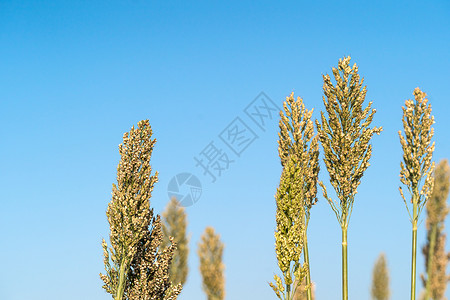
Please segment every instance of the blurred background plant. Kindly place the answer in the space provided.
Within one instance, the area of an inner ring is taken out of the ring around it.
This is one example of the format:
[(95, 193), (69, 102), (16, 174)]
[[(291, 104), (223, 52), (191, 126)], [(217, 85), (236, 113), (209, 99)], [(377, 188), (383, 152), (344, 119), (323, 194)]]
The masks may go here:
[(374, 266), (373, 270), (372, 281), (372, 285), (371, 292), (372, 300), (387, 300), (390, 298), (389, 277), (389, 270), (388, 272), (386, 257), (384, 253), (381, 253), (377, 259)]
[[(307, 291), (306, 276), (305, 278), (300, 284), (295, 292), (293, 300), (303, 300), (308, 299)], [(311, 283), (310, 289), (311, 293), (311, 299), (314, 300), (315, 300), (315, 290), (314, 283)]]
[(450, 179), (450, 169), (447, 159), (440, 161), (435, 170), (434, 175), (434, 187), (430, 198), (427, 202), (426, 207), (427, 217), (426, 221), (427, 235), (427, 242), (422, 250), (425, 257), (426, 277), (423, 273), (421, 276), (423, 284), (425, 288), (425, 294), (424, 299), (440, 300), (444, 299), (444, 295), (450, 278), (447, 274), (447, 266), (450, 258), (450, 254), (445, 251), (446, 235), (444, 232), (444, 223), (449, 211), (447, 201), (449, 193)]
[(164, 234), (163, 247), (167, 247), (171, 244), (169, 237), (173, 237), (173, 241), (175, 242), (177, 247), (172, 259), (169, 272), (171, 282), (174, 284), (179, 284), (184, 285), (187, 279), (188, 271), (188, 264), (187, 264), (189, 252), (189, 239), (186, 232), (187, 224), (187, 216), (184, 207), (182, 207), (176, 198), (172, 197), (162, 215), (163, 222), (162, 223), (162, 230)]
[(201, 238), (201, 242), (199, 243), (197, 252), (200, 259), (200, 269), (203, 285), (203, 289), (206, 294), (208, 300), (223, 300), (225, 297), (225, 281), (224, 272), (225, 266), (222, 259), (223, 255), (224, 245), (220, 240), (220, 235), (216, 234), (213, 227), (207, 227)]

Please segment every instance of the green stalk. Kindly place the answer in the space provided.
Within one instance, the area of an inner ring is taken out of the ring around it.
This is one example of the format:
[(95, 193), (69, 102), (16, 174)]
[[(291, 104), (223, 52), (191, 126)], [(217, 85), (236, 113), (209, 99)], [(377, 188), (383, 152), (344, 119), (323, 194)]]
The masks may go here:
[(418, 208), (415, 200), (413, 203), (413, 217), (412, 224), (413, 222), (412, 235), (412, 253), (411, 274), (411, 300), (415, 300), (416, 299), (415, 295), (416, 289), (416, 264), (417, 242), (417, 227), (418, 211), (417, 213)]
[(417, 238), (417, 228), (413, 228), (412, 237), (412, 260), (411, 279), (411, 300), (415, 300), (415, 296), (416, 278), (416, 258)]
[(426, 295), (425, 300), (426, 300), (430, 299), (431, 295), (431, 286), (430, 288), (431, 282), (432, 270), (433, 266), (434, 256), (435, 245), (437, 234), (437, 224), (433, 224), (430, 239), (430, 243), (428, 251), (429, 251), (428, 256), (428, 260), (427, 265), (428, 273), (426, 285)]
[(119, 276), (119, 280), (116, 297), (115, 300), (122, 300), (124, 292), (125, 284), (125, 275), (126, 263), (124, 258), (120, 267)]
[(307, 265), (306, 284), (308, 286), (307, 293), (307, 300), (311, 300), (312, 299), (311, 286), (310, 267), (309, 262), (309, 256), (307, 240), (307, 234), (305, 229), (304, 234), (304, 261)]
[(343, 300), (348, 300), (348, 278), (347, 257), (347, 228), (343, 226), (342, 231), (342, 292)]
[[(286, 286), (286, 300), (292, 300), (293, 296), (291, 299), (291, 293), (290, 288), (291, 290), (291, 286), (290, 284)], [(289, 270), (288, 272), (290, 272)]]

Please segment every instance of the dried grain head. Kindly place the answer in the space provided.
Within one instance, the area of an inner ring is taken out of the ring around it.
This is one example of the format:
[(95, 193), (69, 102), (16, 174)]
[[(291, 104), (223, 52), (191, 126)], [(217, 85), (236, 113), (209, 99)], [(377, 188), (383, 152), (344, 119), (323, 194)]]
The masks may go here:
[(337, 84), (333, 84), (329, 75), (323, 75), (323, 89), (324, 93), (323, 101), (328, 118), (321, 111), (321, 123), (316, 120), (319, 138), (324, 150), (324, 161), (330, 176), (330, 182), (334, 188), (340, 201), (340, 207), (328, 197), (325, 186), (320, 182), (324, 192), (324, 197), (328, 200), (342, 226), (347, 224), (353, 204), (354, 198), (363, 175), (368, 166), (372, 151), (372, 147), (369, 143), (374, 134), (380, 134), (382, 127), (369, 128), (376, 110), (371, 108), (373, 102), (369, 102), (367, 107), (363, 107), (366, 94), (366, 86), (362, 87), (364, 80), (360, 78), (356, 64), (350, 67), (350, 56), (339, 60), (338, 68), (331, 68)]
[(152, 130), (147, 119), (139, 122), (137, 128), (132, 127), (130, 131), (123, 135), (123, 143), (119, 145), (119, 152), (121, 157), (117, 170), (117, 185), (113, 183), (112, 199), (109, 204), (106, 212), (111, 231), (110, 236), (111, 246), (108, 250), (107, 242), (102, 241), (106, 274), (100, 274), (105, 290), (112, 295), (116, 295), (119, 289), (119, 276), (121, 267), (126, 281), (123, 290), (123, 298), (132, 300), (143, 299), (161, 299), (171, 292), (171, 296), (165, 299), (175, 299), (181, 290), (181, 285), (173, 287), (169, 279), (168, 270), (175, 247), (174, 242), (164, 250), (161, 246), (163, 235), (161, 229), (161, 224), (159, 216), (154, 218), (153, 211), (150, 207), (150, 199), (154, 184), (157, 180), (157, 171), (153, 176), (150, 160), (156, 139), (152, 139)]
[(176, 244), (170, 236), (170, 245), (166, 248), (162, 248), (163, 236), (161, 228), (161, 221), (158, 214), (152, 221), (151, 231), (148, 231), (144, 237), (137, 246), (137, 255), (134, 257), (129, 275), (129, 280), (130, 284), (127, 295), (129, 300), (157, 299), (176, 300), (182, 289), (182, 284), (173, 285), (170, 279), (169, 272), (173, 256), (176, 249)]
[[(401, 131), (398, 132), (403, 152), (403, 160), (401, 163), (400, 180), (408, 189), (412, 196), (411, 203), (418, 206), (420, 212), (428, 199), (432, 192), (434, 183), (432, 175), (434, 168), (434, 162), (431, 162), (433, 152), (436, 144), (430, 142), (434, 134), (434, 128), (431, 127), (434, 123), (434, 118), (431, 114), (431, 107), (425, 94), (418, 87), (414, 91), (415, 100), (405, 100), (405, 106), (402, 107), (403, 113), (402, 123), (403, 121), (404, 137)], [(406, 204), (407, 202), (401, 187), (399, 187), (400, 193)]]
[[(157, 171), (153, 176), (151, 173), (150, 159), (156, 139), (152, 139), (152, 130), (147, 119), (138, 123), (138, 128), (132, 127), (129, 133), (125, 133), (123, 137), (123, 143), (119, 145), (119, 151), (121, 158), (117, 170), (117, 185), (113, 184), (112, 201), (108, 204), (107, 215), (111, 231), (110, 238), (111, 244), (114, 249), (121, 249), (122, 253), (130, 259), (134, 256), (135, 252), (134, 245), (142, 238), (143, 234), (149, 227), (152, 213), (149, 200), (153, 189), (153, 185), (157, 182)], [(117, 252), (116, 255), (122, 255)]]
[(280, 130), (279, 134), (278, 147), (279, 154), (282, 166), (285, 166), (290, 155), (295, 155), (297, 163), (302, 170), (304, 178), (302, 187), (306, 192), (304, 201), (305, 211), (309, 220), (309, 211), (313, 205), (317, 202), (317, 185), (319, 169), (318, 158), (319, 155), (318, 136), (314, 136), (314, 126), (311, 119), (313, 110), (307, 110), (303, 102), (302, 98), (298, 97), (294, 100), (294, 92), (287, 98), (283, 105), (283, 111), (280, 111), (280, 119), (279, 124)]

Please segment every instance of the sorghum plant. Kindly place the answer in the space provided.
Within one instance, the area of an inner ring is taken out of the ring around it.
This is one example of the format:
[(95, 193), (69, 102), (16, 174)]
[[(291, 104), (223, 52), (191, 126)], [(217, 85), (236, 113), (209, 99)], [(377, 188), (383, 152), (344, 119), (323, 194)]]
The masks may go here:
[(434, 174), (434, 187), (431, 196), (426, 205), (427, 217), (426, 221), (427, 233), (427, 243), (423, 248), (423, 253), (425, 256), (425, 263), (427, 274), (426, 278), (422, 274), (422, 280), (426, 290), (425, 300), (431, 299), (436, 300), (443, 299), (449, 278), (446, 272), (449, 259), (449, 255), (445, 250), (445, 246), (446, 236), (444, 232), (444, 225), (445, 219), (449, 211), (447, 204), (447, 199), (449, 194), (450, 178), (450, 169), (447, 160), (442, 160), (436, 167)]
[(305, 171), (301, 168), (297, 155), (289, 155), (287, 162), (284, 165), (279, 186), (275, 195), (277, 208), (276, 213), (275, 247), (279, 270), (281, 270), (283, 279), (274, 274), (275, 283), (268, 283), (272, 288), (279, 299), (288, 300), (292, 300), (300, 283), (305, 279), (307, 272), (307, 264), (301, 265), (300, 260), (304, 245), (305, 227), (305, 211), (304, 207), (305, 191), (303, 188), (305, 184)]
[(319, 181), (319, 185), (323, 188), (323, 193), (335, 214), (341, 227), (342, 233), (342, 295), (344, 300), (348, 299), (347, 243), (347, 230), (357, 190), (364, 172), (368, 167), (372, 151), (372, 147), (369, 143), (374, 133), (380, 134), (382, 127), (369, 128), (376, 110), (371, 108), (372, 102), (369, 102), (367, 107), (363, 108), (366, 92), (366, 86), (362, 87), (364, 78), (360, 80), (356, 64), (349, 66), (350, 56), (339, 60), (338, 68), (331, 68), (336, 82), (335, 87), (332, 83), (329, 75), (323, 76), (324, 83), (323, 87), (324, 93), (323, 100), (328, 116), (328, 121), (321, 111), (321, 124), (316, 120), (319, 138), (324, 150), (324, 161), (330, 176), (330, 181), (341, 203), (336, 203), (328, 196), (325, 185)]
[(170, 279), (172, 283), (176, 284), (180, 283), (182, 286), (186, 282), (188, 271), (188, 267), (187, 263), (189, 251), (188, 244), (189, 240), (186, 234), (187, 221), (185, 209), (181, 206), (177, 199), (174, 196), (170, 201), (162, 215), (163, 217), (162, 229), (164, 234), (164, 247), (169, 246), (170, 242), (169, 237), (172, 237), (177, 246), (177, 248), (174, 254), (170, 267)]
[(102, 242), (106, 275), (99, 274), (104, 283), (103, 288), (117, 300), (128, 299), (132, 300), (151, 299), (163, 299), (169, 290), (173, 296), (166, 299), (175, 299), (181, 290), (181, 285), (172, 288), (168, 273), (171, 260), (176, 244), (172, 244), (165, 250), (160, 249), (163, 237), (159, 215), (154, 217), (149, 201), (154, 184), (157, 180), (157, 172), (151, 176), (150, 158), (156, 139), (151, 140), (152, 130), (147, 119), (138, 123), (138, 128), (132, 127), (129, 133), (123, 134), (123, 143), (118, 147), (121, 158), (117, 170), (117, 185), (113, 184), (112, 199), (108, 206), (106, 213), (110, 227), (110, 242), (112, 247), (108, 248), (104, 238)]
[(373, 270), (372, 283), (371, 295), (373, 300), (388, 300), (390, 295), (389, 288), (389, 274), (385, 254), (381, 253), (376, 262)]
[(400, 180), (407, 188), (411, 196), (412, 209), (412, 213), (401, 187), (398, 188), (405, 203), (412, 225), (412, 255), (411, 278), (411, 300), (415, 300), (416, 280), (416, 263), (417, 241), (417, 229), (419, 216), (433, 190), (433, 180), (432, 173), (434, 169), (434, 165), (431, 161), (434, 148), (434, 141), (431, 145), (431, 139), (435, 130), (431, 127), (434, 122), (434, 118), (431, 114), (431, 106), (426, 98), (426, 94), (422, 92), (418, 87), (414, 91), (415, 101), (411, 100), (406, 100), (403, 108), (403, 118), (402, 118), (405, 137), (403, 136), (401, 131), (398, 132), (403, 151), (403, 160), (401, 163)]
[(161, 228), (161, 224), (159, 214), (153, 221), (151, 232), (147, 231), (146, 236), (138, 246), (138, 251), (136, 256), (132, 263), (131, 267), (132, 271), (130, 275), (130, 280), (132, 284), (128, 297), (129, 300), (141, 300), (154, 299), (175, 300), (180, 293), (182, 288), (181, 283), (175, 286), (171, 283), (169, 275), (169, 270), (172, 258), (176, 249), (176, 245), (170, 236), (171, 245), (167, 248), (162, 250), (161, 247), (163, 239), (163, 234)]
[(201, 238), (201, 242), (198, 247), (198, 253), (200, 260), (200, 270), (203, 282), (203, 290), (205, 291), (208, 300), (223, 300), (225, 296), (225, 286), (224, 269), (225, 267), (222, 260), (224, 245), (220, 240), (220, 236), (214, 232), (213, 227), (207, 227)]
[(284, 111), (280, 111), (279, 132), (278, 149), (283, 168), (288, 160), (290, 155), (296, 155), (298, 166), (302, 171), (303, 179), (301, 187), (302, 191), (304, 214), (304, 221), (305, 227), (303, 241), (304, 261), (307, 267), (306, 284), (301, 287), (306, 289), (306, 295), (308, 300), (312, 300), (311, 291), (311, 280), (310, 273), (309, 254), (307, 240), (307, 230), (310, 218), (310, 209), (317, 201), (317, 185), (319, 169), (318, 158), (319, 154), (318, 135), (314, 136), (314, 126), (311, 117), (314, 109), (308, 111), (305, 106), (301, 98), (294, 99), (294, 92), (287, 98), (283, 105)]

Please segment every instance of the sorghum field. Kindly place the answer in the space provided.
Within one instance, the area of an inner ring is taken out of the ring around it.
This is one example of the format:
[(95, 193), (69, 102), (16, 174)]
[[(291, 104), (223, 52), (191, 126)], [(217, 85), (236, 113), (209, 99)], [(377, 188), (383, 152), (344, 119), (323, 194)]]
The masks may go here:
[(0, 254), (3, 270), (0, 274), (0, 300), (112, 299), (117, 300), (340, 300), (450, 300), (449, 234), (450, 138), (449, 74), (450, 66), (450, 4), (446, 1), (275, 1), (28, 1), (5, 1), (0, 1)]

